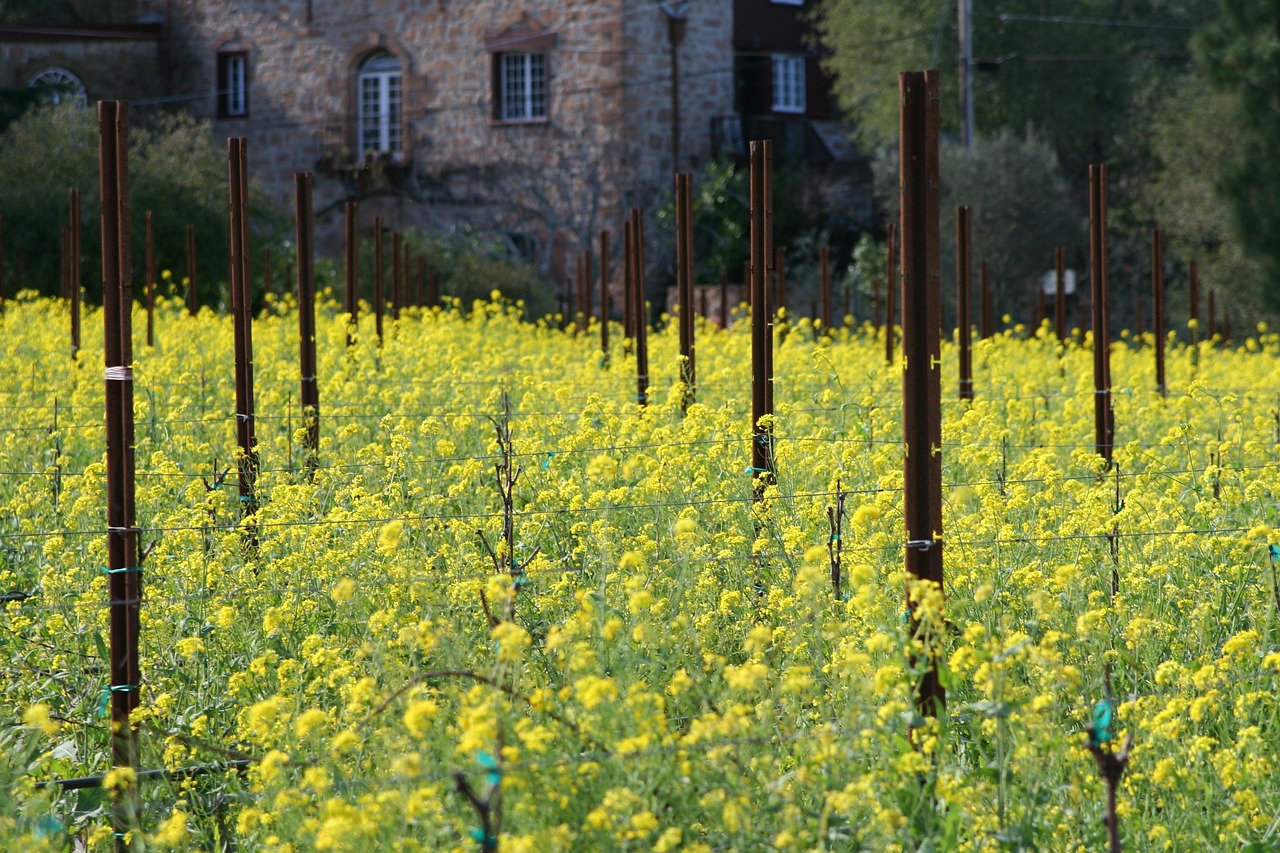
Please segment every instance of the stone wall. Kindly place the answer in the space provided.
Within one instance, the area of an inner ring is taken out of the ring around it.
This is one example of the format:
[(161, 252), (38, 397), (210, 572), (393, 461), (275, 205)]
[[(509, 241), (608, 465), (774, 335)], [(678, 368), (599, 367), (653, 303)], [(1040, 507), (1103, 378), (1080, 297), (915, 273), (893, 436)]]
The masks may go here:
[(89, 105), (98, 100), (127, 99), (141, 101), (158, 100), (165, 94), (165, 83), (160, 67), (160, 30), (142, 27), (105, 29), (99, 32), (91, 28), (63, 31), (56, 28), (6, 28), (0, 39), (0, 88), (20, 88), (28, 85), (34, 76), (50, 68), (59, 68), (71, 72), (85, 85)]

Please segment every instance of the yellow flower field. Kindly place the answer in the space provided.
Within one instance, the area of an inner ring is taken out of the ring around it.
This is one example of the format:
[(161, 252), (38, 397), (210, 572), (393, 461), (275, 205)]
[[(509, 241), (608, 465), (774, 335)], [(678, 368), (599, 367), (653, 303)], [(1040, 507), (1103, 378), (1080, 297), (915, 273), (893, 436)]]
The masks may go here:
[[(162, 302), (155, 348), (134, 347), (138, 521), (153, 549), (144, 564), (139, 769), (203, 767), (200, 776), (140, 780), (116, 770), (107, 782), (141, 790), (134, 849), (309, 851), (639, 850), (1094, 851), (1103, 848), (1105, 791), (1083, 733), (1111, 689), (1117, 712), (1105, 745), (1135, 739), (1117, 806), (1125, 850), (1275, 850), (1280, 843), (1280, 608), (1273, 560), (1280, 467), (1280, 336), (1263, 331), (1239, 345), (1170, 346), (1167, 399), (1156, 394), (1151, 341), (1120, 340), (1112, 354), (1118, 464), (1106, 472), (1094, 452), (1092, 365), (1088, 346), (1018, 329), (975, 344), (975, 401), (957, 400), (954, 346), (943, 344), (945, 594), (917, 589), (915, 607), (940, 649), (948, 712), (935, 722), (913, 712), (916, 651), (904, 610), (900, 365), (885, 366), (882, 342), (867, 328), (823, 338), (804, 320), (777, 336), (777, 484), (752, 505), (749, 325), (698, 327), (698, 402), (681, 415), (676, 328), (650, 336), (651, 405), (637, 407), (633, 367), (620, 346), (603, 362), (597, 336), (524, 323), (502, 303), (405, 314), (378, 349), (367, 311), (350, 353), (341, 308), (330, 298), (318, 310), (321, 455), (313, 481), (304, 467), (296, 311), (273, 303), (253, 328), (260, 454), (258, 550), (245, 549), (237, 498), (231, 320)], [(0, 384), (0, 652), (4, 652), (0, 835), (4, 849), (67, 850), (73, 834), (98, 851), (111, 847), (110, 788), (60, 793), (37, 782), (111, 772), (105, 704), (107, 623), (102, 314), (88, 310), (80, 359), (70, 358), (65, 305), (51, 300), (8, 301), (0, 325), (7, 371)], [(512, 436), (514, 549), (504, 544), (500, 432)], [(828, 509), (846, 491), (839, 598), (833, 592)], [(246, 772), (216, 767), (251, 758)]]

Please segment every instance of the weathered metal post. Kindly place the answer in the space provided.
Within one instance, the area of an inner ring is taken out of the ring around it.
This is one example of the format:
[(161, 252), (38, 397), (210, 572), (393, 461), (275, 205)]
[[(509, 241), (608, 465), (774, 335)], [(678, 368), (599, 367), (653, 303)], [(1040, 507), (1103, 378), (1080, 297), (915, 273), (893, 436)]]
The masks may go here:
[(186, 306), (189, 316), (195, 316), (198, 311), (195, 242), (195, 234), (194, 225), (188, 224), (186, 230), (186, 255), (188, 284), (186, 298)]
[(772, 414), (769, 387), (772, 381), (770, 351), (772, 347), (770, 315), (768, 309), (768, 247), (771, 242), (767, 233), (770, 223), (767, 214), (768, 203), (766, 197), (772, 153), (770, 141), (751, 141), (750, 148), (750, 240), (749, 249), (751, 308), (752, 373), (752, 451), (751, 472), (755, 484), (753, 495), (756, 501), (762, 501), (765, 487), (775, 481)]
[(398, 231), (392, 231), (392, 284), (391, 288), (392, 304), (392, 320), (399, 320), (401, 304), (400, 298), (401, 292), (401, 277), (402, 271), (401, 260), (401, 236)]
[(891, 223), (888, 227), (887, 242), (885, 337), (885, 357), (887, 365), (893, 365), (896, 340), (895, 324), (896, 306), (896, 300), (898, 288), (897, 226)]
[(980, 335), (984, 339), (992, 337), (994, 333), (994, 302), (989, 273), (989, 262), (983, 258), (980, 264), (980, 276), (981, 298), (982, 304), (980, 309), (981, 323)]
[[(104, 289), (104, 341), (106, 386), (108, 579), (110, 638), (110, 684), (112, 767), (135, 768), (138, 755), (137, 734), (129, 718), (139, 703), (140, 676), (139, 657), (141, 570), (135, 514), (135, 478), (131, 322), (132, 305), (128, 187), (128, 106), (126, 102), (99, 102), (102, 272)], [(130, 850), (129, 832), (136, 829), (138, 802), (136, 788), (128, 783), (115, 791), (111, 813), (116, 853)]]
[(609, 352), (609, 324), (610, 316), (609, 269), (609, 245), (610, 231), (602, 230), (599, 235), (600, 255), (600, 307), (602, 366), (608, 364)]
[(1153, 330), (1155, 337), (1155, 362), (1157, 389), (1162, 397), (1167, 396), (1165, 361), (1165, 293), (1164, 280), (1163, 229), (1155, 228), (1152, 233), (1152, 244)]
[(145, 262), (145, 283), (147, 324), (146, 339), (148, 347), (154, 347), (154, 314), (155, 292), (155, 264), (153, 222), (153, 211), (147, 210), (145, 216), (146, 251)]
[[(256, 448), (252, 335), (252, 308), (250, 280), (248, 237), (247, 144), (244, 137), (228, 139), (230, 158), (230, 249), (231, 291), (235, 346), (238, 493), (241, 506), (241, 517), (247, 521), (256, 513), (258, 503), (256, 497), (256, 478), (259, 466)], [(257, 547), (257, 532), (253, 524), (246, 524), (245, 543), (251, 550)]]
[(819, 262), (820, 266), (821, 319), (822, 328), (824, 333), (830, 335), (831, 323), (831, 288), (829, 264), (830, 260), (830, 250), (828, 246), (822, 246), (820, 250)]
[(379, 349), (383, 343), (383, 328), (384, 302), (385, 298), (383, 277), (384, 269), (384, 223), (382, 217), (375, 217), (374, 222), (374, 289), (375, 331)]
[(1105, 217), (1106, 165), (1089, 165), (1090, 270), (1092, 309), (1093, 357), (1095, 398), (1094, 414), (1095, 432), (1095, 452), (1104, 460), (1106, 467), (1110, 467), (1112, 456), (1110, 424), (1109, 341), (1106, 306), (1106, 222)]
[(684, 385), (684, 393), (681, 400), (682, 412), (695, 399), (694, 328), (694, 313), (692, 275), (692, 259), (691, 196), (692, 176), (686, 172), (675, 175), (676, 279), (679, 308), (678, 323), (679, 340), (680, 378)]
[[(927, 581), (943, 588), (943, 548), (941, 502), (941, 424), (939, 206), (938, 156), (938, 72), (905, 72), (899, 75), (901, 97), (900, 130), (903, 363), (903, 385), (905, 565), (909, 581)], [(935, 651), (929, 650), (923, 663), (924, 672), (916, 689), (916, 709), (927, 717), (939, 714), (945, 706), (945, 691), (939, 679)], [(906, 604), (916, 631), (923, 617), (916, 611), (917, 599), (909, 587)]]
[(71, 344), (73, 358), (81, 348), (82, 302), (81, 273), (81, 194), (79, 188), (71, 188), (69, 202), (68, 257), (68, 286), (71, 304)]
[(1065, 251), (1065, 247), (1055, 247), (1055, 329), (1059, 342), (1065, 342), (1066, 334)]
[(634, 242), (633, 223), (629, 218), (624, 221), (623, 234), (623, 260), (624, 326), (624, 338), (633, 342), (635, 337), (634, 325), (634, 310), (635, 300), (634, 295), (633, 264)]
[(635, 350), (637, 370), (637, 402), (642, 406), (647, 405), (648, 373), (646, 291), (644, 281), (644, 247), (642, 211), (638, 208), (631, 208), (632, 226), (632, 289), (634, 302), (633, 315), (635, 326)]
[(957, 239), (957, 320), (959, 360), (959, 398), (963, 400), (973, 400), (971, 338), (972, 331), (971, 316), (972, 228), (971, 208), (966, 205), (957, 208), (956, 215)]
[(348, 201), (344, 205), (345, 222), (345, 310), (348, 316), (348, 328), (346, 338), (347, 348), (351, 347), (355, 341), (358, 324), (359, 302), (359, 281), (358, 258), (359, 253), (358, 220), (358, 202)]
[(314, 261), (314, 232), (312, 198), (312, 177), (310, 173), (295, 173), (297, 282), (300, 346), (300, 402), (306, 430), (305, 446), (308, 475), (313, 478), (318, 464), (319, 426), (319, 401), (316, 350)]

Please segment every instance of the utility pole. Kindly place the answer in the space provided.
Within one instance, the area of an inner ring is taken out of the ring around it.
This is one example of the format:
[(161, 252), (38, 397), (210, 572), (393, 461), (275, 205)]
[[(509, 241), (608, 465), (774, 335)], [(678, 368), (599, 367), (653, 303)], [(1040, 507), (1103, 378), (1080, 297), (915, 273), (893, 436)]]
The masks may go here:
[(973, 57), (972, 6), (973, 0), (958, 0), (958, 20), (960, 67), (960, 86), (962, 138), (966, 151), (972, 153), (974, 149)]

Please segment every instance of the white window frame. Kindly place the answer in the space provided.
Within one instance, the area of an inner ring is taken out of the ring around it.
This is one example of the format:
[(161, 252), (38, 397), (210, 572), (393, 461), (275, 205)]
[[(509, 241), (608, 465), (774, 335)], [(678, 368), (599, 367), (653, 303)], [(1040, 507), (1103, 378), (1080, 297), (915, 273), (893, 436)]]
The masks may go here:
[(505, 52), (497, 54), (498, 68), (498, 120), (502, 122), (542, 122), (547, 120), (549, 111), (547, 54), (539, 52)]
[(806, 111), (806, 101), (805, 56), (792, 54), (773, 54), (772, 59), (772, 111), (781, 113), (802, 114)]
[(54, 66), (44, 69), (31, 78), (29, 85), (33, 88), (40, 88), (46, 86), (74, 86), (75, 92), (66, 92), (60, 91), (55, 88), (48, 92), (48, 103), (55, 105), (61, 104), (64, 98), (73, 100), (81, 108), (87, 107), (87, 92), (83, 83), (76, 75), (64, 68)]
[(248, 69), (247, 54), (242, 52), (224, 54), (224, 94), (225, 114), (229, 117), (245, 117), (248, 113), (248, 86), (247, 79)]
[(403, 80), (400, 62), (391, 53), (381, 52), (368, 57), (360, 67), (357, 76), (357, 142), (360, 157), (369, 152), (399, 154), (403, 151)]

